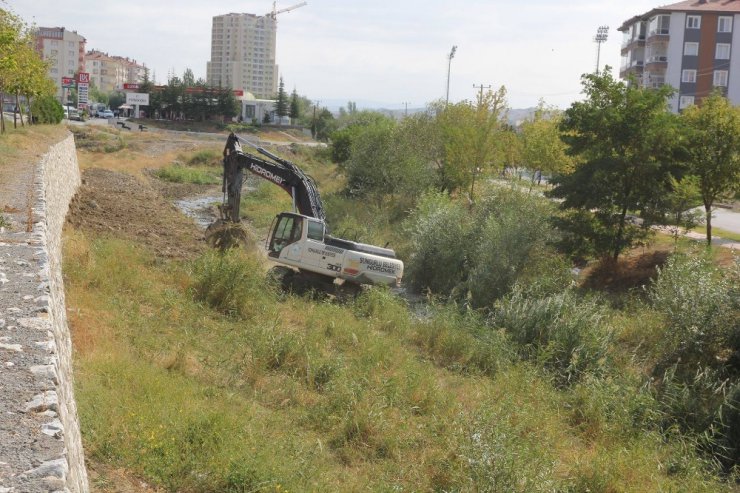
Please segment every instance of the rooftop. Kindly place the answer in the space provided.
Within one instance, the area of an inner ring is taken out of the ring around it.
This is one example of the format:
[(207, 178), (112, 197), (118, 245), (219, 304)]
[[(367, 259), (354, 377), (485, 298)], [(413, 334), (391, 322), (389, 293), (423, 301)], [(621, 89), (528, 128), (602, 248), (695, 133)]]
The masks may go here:
[(740, 13), (740, 0), (686, 0), (684, 1), (655, 8), (643, 14), (634, 16), (623, 23), (618, 30), (625, 31), (629, 26), (638, 21), (646, 20), (655, 15), (674, 12), (696, 12), (719, 13)]

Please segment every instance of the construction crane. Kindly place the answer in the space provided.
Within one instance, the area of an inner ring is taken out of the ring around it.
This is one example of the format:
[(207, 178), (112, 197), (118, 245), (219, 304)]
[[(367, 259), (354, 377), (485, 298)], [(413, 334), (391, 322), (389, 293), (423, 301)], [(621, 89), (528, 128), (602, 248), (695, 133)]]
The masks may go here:
[(289, 7), (278, 10), (276, 8), (276, 1), (273, 1), (273, 7), (271, 12), (265, 14), (265, 17), (269, 17), (276, 21), (277, 14), (285, 13), (307, 5), (307, 2), (302, 2)]

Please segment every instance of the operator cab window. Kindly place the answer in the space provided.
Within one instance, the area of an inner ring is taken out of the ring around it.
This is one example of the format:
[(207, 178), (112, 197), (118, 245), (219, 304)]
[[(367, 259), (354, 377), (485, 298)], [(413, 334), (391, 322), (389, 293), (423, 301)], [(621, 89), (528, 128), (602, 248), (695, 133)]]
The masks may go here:
[(276, 227), (271, 250), (279, 252), (286, 246), (299, 240), (300, 240), (302, 231), (302, 218), (299, 218), (291, 216), (283, 216), (280, 219)]
[(307, 237), (310, 239), (322, 242), (324, 241), (324, 226), (319, 222), (308, 220), (308, 228)]

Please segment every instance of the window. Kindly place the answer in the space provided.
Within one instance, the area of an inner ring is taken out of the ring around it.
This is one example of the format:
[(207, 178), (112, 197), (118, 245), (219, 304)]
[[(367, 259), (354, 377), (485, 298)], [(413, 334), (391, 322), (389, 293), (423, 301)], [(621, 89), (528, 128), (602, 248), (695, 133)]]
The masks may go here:
[(695, 83), (696, 81), (696, 70), (694, 69), (686, 69), (682, 71), (682, 82), (687, 83)]
[(679, 109), (683, 109), (688, 107), (694, 105), (694, 96), (681, 96), (679, 102)]
[(319, 222), (315, 221), (308, 221), (308, 230), (307, 235), (309, 239), (320, 241), (324, 242), (324, 229), (323, 225)]
[(697, 56), (698, 54), (698, 49), (699, 43), (697, 42), (686, 42), (684, 45), (684, 55), (687, 56)]
[(716, 87), (727, 87), (728, 83), (728, 71), (724, 70), (714, 70), (713, 85)]
[(716, 47), (716, 51), (715, 58), (718, 59), (730, 59), (730, 44), (726, 43), (717, 43)]
[(695, 15), (689, 15), (687, 16), (686, 27), (688, 29), (698, 29), (700, 28), (701, 20), (701, 16)]
[(718, 19), (718, 32), (727, 33), (732, 32), (732, 17), (728, 16), (720, 16)]

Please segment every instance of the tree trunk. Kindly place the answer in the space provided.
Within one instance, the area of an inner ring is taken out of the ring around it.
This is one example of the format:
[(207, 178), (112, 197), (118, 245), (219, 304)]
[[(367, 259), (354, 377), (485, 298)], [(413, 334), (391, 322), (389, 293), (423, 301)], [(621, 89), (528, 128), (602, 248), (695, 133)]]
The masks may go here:
[(16, 107), (18, 111), (19, 117), (20, 115), (21, 126), (25, 128), (25, 125), (23, 119), (23, 113), (21, 109), (19, 98), (19, 93), (16, 93)]
[(0, 90), (0, 133), (5, 133), (6, 130), (5, 126), (5, 122), (3, 110), (4, 94), (2, 90)]
[(711, 246), (712, 236), (711, 213), (711, 204), (705, 203), (706, 229), (707, 246)]
[(27, 117), (28, 119), (29, 125), (33, 125), (33, 117), (32, 110), (31, 106), (32, 100), (31, 96), (28, 93), (26, 96), (28, 108), (28, 113)]
[(616, 261), (621, 251), (624, 228), (627, 210), (626, 204), (621, 211), (619, 224), (617, 234), (615, 241), (615, 245), (613, 255), (613, 260)]

